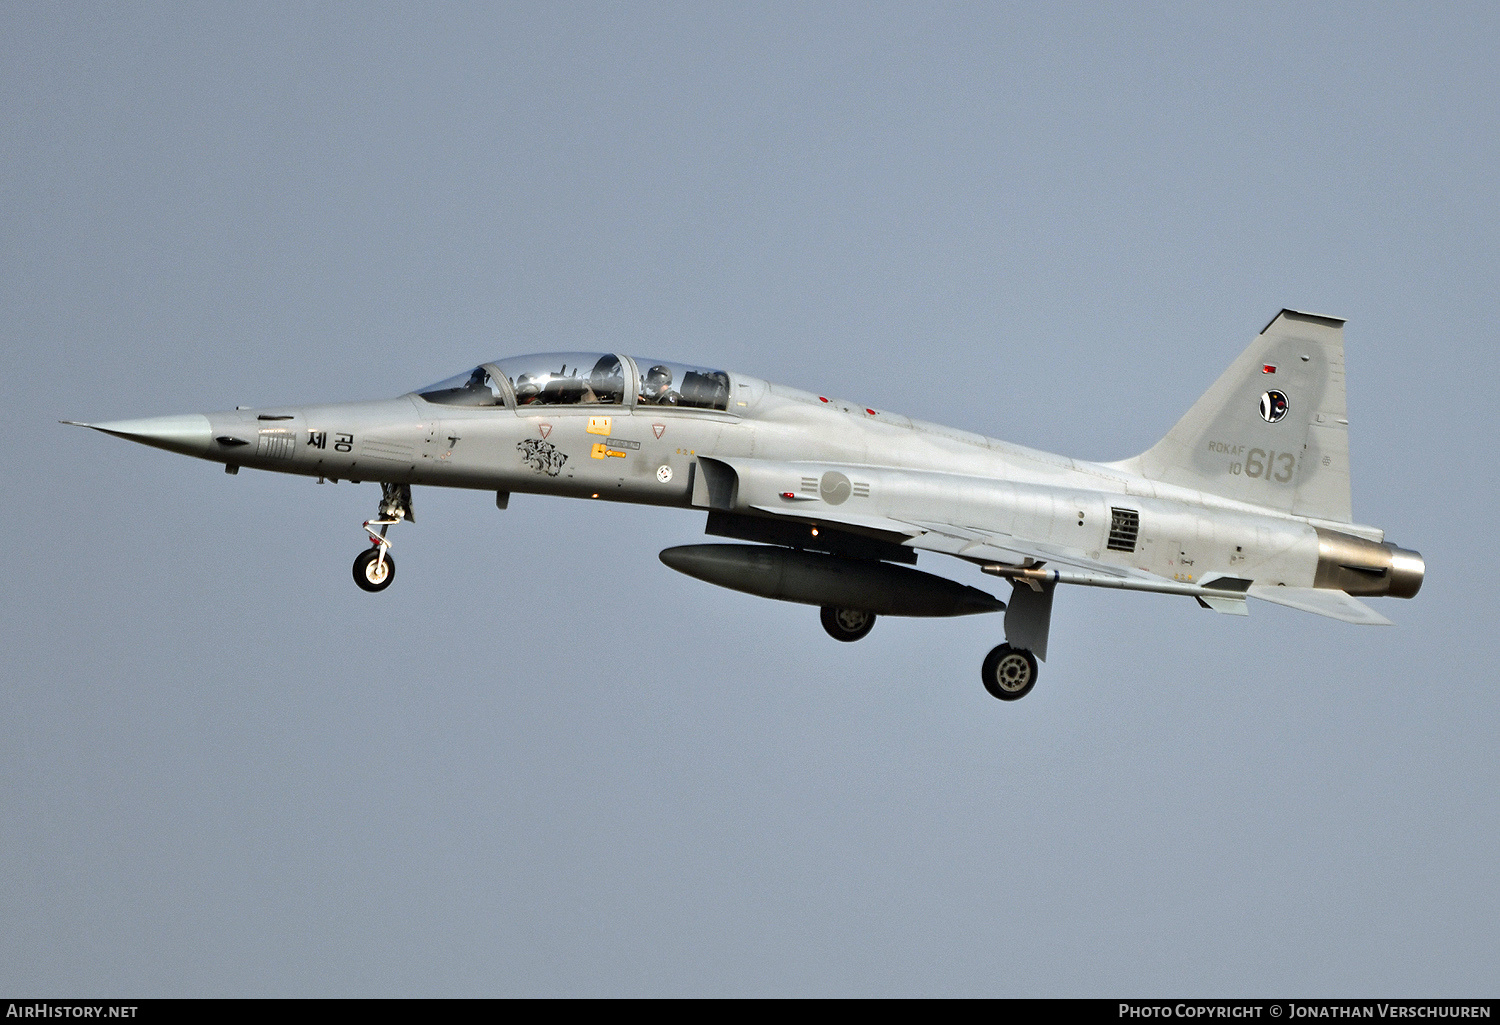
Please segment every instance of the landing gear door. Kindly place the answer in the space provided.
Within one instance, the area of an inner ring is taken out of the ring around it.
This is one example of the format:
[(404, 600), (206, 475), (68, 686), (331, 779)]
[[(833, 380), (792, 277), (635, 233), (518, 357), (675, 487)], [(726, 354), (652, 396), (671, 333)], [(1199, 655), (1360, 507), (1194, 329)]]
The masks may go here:
[(1013, 591), (1005, 613), (1005, 630), (1008, 643), (1016, 648), (1030, 651), (1041, 661), (1045, 662), (1055, 581), (1035, 582), (1016, 580), (1013, 584)]

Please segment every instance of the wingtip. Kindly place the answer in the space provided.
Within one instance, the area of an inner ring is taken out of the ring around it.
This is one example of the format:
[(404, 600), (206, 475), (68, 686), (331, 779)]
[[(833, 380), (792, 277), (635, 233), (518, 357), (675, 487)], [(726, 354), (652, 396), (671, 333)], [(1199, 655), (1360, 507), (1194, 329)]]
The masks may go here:
[(58, 423), (62, 424), (89, 428), (93, 426), (93, 425), (84, 422), (68, 420), (59, 420)]

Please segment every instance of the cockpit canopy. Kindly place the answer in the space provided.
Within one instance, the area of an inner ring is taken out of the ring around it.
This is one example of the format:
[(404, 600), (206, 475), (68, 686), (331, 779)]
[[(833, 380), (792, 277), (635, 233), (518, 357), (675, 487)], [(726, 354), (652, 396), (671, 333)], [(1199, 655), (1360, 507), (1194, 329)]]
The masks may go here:
[(670, 406), (724, 410), (728, 408), (730, 392), (729, 376), (723, 372), (663, 361), (636, 359), (635, 363), (640, 370), (640, 381), (637, 400), (638, 405)]
[(480, 366), (417, 391), (428, 402), (452, 406), (485, 407), (568, 405), (624, 405), (629, 379), (636, 381), (636, 405), (728, 410), (730, 385), (727, 373), (665, 361), (636, 359), (610, 354), (588, 353), (554, 353), (513, 357)]

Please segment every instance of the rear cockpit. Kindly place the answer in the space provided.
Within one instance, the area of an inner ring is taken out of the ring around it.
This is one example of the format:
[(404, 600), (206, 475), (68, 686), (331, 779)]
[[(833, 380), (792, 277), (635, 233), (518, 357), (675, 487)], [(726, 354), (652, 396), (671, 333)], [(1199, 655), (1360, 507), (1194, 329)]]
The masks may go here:
[(730, 386), (729, 375), (724, 372), (666, 362), (640, 360), (637, 365), (645, 368), (638, 391), (637, 405), (669, 406), (710, 409), (723, 411), (729, 408)]
[(727, 411), (730, 405), (730, 377), (726, 372), (665, 361), (637, 359), (614, 354), (586, 353), (549, 353), (514, 357), (485, 364), (415, 392), (423, 399), (434, 404), (466, 407), (591, 406), (662, 406)]

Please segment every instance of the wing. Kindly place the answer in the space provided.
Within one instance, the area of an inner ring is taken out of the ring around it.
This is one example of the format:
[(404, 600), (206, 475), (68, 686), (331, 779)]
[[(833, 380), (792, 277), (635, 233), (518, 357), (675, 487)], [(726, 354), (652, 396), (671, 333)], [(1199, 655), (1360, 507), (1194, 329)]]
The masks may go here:
[(1121, 580), (1132, 579), (1168, 581), (1164, 577), (1141, 570), (1104, 563), (1090, 558), (1080, 550), (966, 526), (913, 520), (902, 521), (907, 528), (917, 530), (905, 544), (915, 548), (952, 555), (972, 561), (1021, 568), (1044, 564), (1053, 564)]

